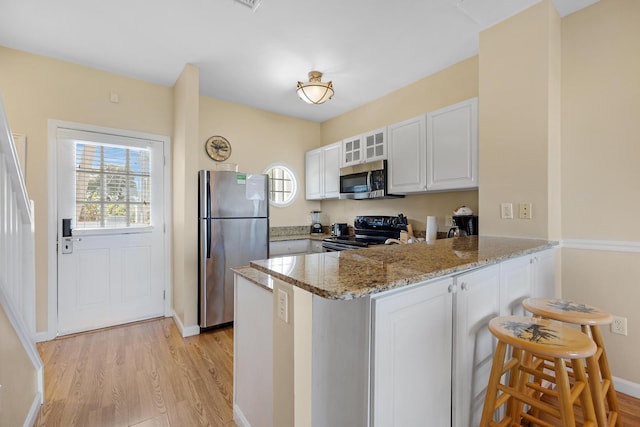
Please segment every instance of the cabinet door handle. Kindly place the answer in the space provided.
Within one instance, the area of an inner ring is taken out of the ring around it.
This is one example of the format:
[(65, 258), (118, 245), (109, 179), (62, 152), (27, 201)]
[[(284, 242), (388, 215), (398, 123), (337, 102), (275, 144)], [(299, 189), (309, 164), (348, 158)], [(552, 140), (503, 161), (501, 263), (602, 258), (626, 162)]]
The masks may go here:
[(461, 285), (461, 289), (464, 291), (468, 290), (468, 284), (466, 282), (462, 282)]
[(457, 286), (454, 284), (450, 284), (452, 285), (449, 285), (448, 289), (449, 293), (456, 293), (457, 291)]

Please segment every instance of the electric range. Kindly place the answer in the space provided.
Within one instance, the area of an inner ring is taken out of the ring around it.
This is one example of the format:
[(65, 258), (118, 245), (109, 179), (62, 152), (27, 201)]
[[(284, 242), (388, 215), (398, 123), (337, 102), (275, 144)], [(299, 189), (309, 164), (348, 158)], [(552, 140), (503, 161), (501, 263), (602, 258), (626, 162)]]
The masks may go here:
[(323, 239), (322, 247), (326, 251), (338, 251), (354, 249), (365, 248), (371, 245), (384, 244), (388, 238), (399, 239), (400, 235), (400, 231), (407, 229), (407, 218), (400, 214), (397, 216), (357, 216), (354, 220), (354, 235), (327, 238)]

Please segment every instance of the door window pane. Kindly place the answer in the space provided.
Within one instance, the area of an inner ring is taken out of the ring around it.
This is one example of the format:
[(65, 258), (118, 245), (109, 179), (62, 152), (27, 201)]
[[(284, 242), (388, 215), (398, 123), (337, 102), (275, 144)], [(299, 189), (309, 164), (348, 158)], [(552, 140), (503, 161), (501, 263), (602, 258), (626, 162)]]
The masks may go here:
[(82, 229), (136, 227), (150, 225), (150, 198), (151, 190), (150, 167), (150, 153), (148, 149), (114, 146), (83, 142), (76, 142), (75, 147), (76, 220), (75, 228)]

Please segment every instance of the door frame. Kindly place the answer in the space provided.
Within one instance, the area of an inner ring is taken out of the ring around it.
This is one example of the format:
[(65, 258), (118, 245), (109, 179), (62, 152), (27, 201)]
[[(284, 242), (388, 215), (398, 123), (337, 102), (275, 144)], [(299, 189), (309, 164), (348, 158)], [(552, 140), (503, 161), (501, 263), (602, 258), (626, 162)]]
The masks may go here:
[(163, 258), (164, 266), (164, 317), (172, 317), (172, 277), (171, 244), (172, 229), (171, 208), (172, 195), (171, 190), (171, 162), (170, 137), (166, 136), (116, 128), (104, 127), (80, 123), (48, 119), (48, 199), (47, 240), (48, 254), (47, 283), (48, 295), (47, 299), (48, 313), (47, 332), (37, 334), (37, 341), (45, 341), (54, 339), (58, 333), (58, 307), (57, 258), (57, 154), (57, 128), (68, 128), (86, 131), (118, 135), (135, 138), (139, 138), (156, 141), (163, 144), (164, 161), (163, 166), (163, 184), (164, 204), (163, 208), (164, 224), (163, 242), (164, 246)]

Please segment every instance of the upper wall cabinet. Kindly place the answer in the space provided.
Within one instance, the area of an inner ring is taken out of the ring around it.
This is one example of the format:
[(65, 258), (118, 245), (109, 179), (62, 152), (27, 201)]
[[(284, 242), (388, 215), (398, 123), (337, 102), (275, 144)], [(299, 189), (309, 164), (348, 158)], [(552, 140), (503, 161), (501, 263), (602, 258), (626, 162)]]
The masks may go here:
[(315, 200), (335, 198), (339, 198), (339, 175), (342, 143), (338, 142), (308, 152), (306, 153), (305, 164), (305, 176), (306, 200)]
[(388, 145), (388, 181), (390, 194), (400, 194), (425, 192), (427, 188), (426, 181), (426, 119), (425, 115), (421, 115), (392, 125), (387, 127)]
[(465, 189), (478, 187), (478, 99), (474, 98), (431, 112), (427, 114), (427, 191), (435, 191)]
[(386, 128), (382, 128), (363, 134), (364, 148), (364, 162), (383, 160), (387, 159), (387, 145)]
[(323, 198), (324, 190), (322, 180), (322, 175), (324, 168), (323, 152), (321, 148), (307, 152), (305, 156), (305, 194), (307, 200), (315, 200)]
[(386, 128), (379, 129), (346, 139), (342, 141), (342, 167), (374, 161), (387, 159), (387, 147)]
[(344, 167), (362, 163), (363, 159), (362, 150), (363, 143), (362, 142), (362, 137), (363, 136), (360, 135), (348, 138), (342, 141), (342, 159), (341, 166)]
[(340, 190), (340, 163), (342, 147), (340, 142), (331, 144), (322, 148), (324, 156), (324, 167), (322, 177), (324, 184), (324, 194), (323, 198), (327, 199), (332, 198), (339, 198)]

